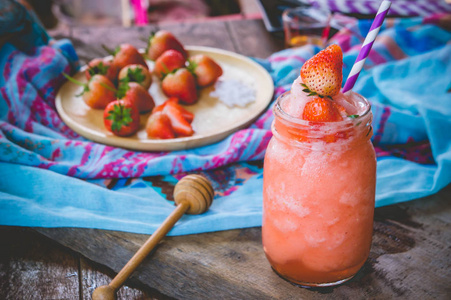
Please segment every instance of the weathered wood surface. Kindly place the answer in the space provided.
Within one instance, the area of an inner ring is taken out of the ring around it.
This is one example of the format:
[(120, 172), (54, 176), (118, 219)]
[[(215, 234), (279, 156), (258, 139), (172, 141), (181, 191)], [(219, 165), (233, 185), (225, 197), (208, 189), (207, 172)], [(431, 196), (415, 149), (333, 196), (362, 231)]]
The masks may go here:
[[(281, 279), (271, 270), (262, 250), (260, 228), (256, 228), (165, 238), (138, 269), (126, 284), (139, 290), (124, 288), (119, 292), (120, 299), (146, 299), (152, 297), (159, 299), (170, 297), (180, 299), (393, 299), (449, 299), (451, 295), (451, 230), (451, 185), (436, 195), (403, 204), (377, 209), (372, 249), (369, 260), (353, 280), (339, 287), (322, 289), (306, 289), (295, 286)], [(21, 283), (24, 274), (14, 266), (15, 257), (22, 258), (25, 270), (36, 270), (49, 279), (42, 284), (31, 283), (31, 287), (43, 295), (37, 299), (52, 298), (89, 299), (94, 287), (108, 282), (123, 266), (149, 236), (101, 230), (68, 228), (42, 229), (36, 231), (73, 250), (67, 253), (50, 243), (39, 243), (30, 252), (41, 249), (40, 255), (27, 258), (27, 252), (9, 250), (8, 255), (0, 257), (0, 299), (27, 299), (31, 275), (25, 283)], [(163, 28), (170, 30), (187, 45), (211, 46), (263, 58), (283, 47), (283, 41), (268, 34), (260, 20), (233, 21), (233, 22), (169, 25)], [(72, 28), (55, 33), (59, 37), (70, 37), (73, 41), (83, 62), (105, 53), (101, 47), (101, 43), (113, 46), (121, 42), (129, 42), (139, 47), (144, 47), (144, 42), (139, 39), (147, 36), (151, 28)], [(60, 297), (46, 297), (44, 284), (61, 289)], [(61, 279), (67, 274), (73, 274), (72, 270), (78, 271), (78, 278)], [(48, 272), (35, 267), (36, 262), (42, 261)], [(29, 245), (15, 240), (21, 250)], [(164, 186), (169, 195), (172, 186)], [(99, 265), (107, 266), (107, 271)], [(67, 291), (67, 296), (61, 297)]]
[[(0, 227), (0, 299), (81, 299), (91, 299), (91, 295), (95, 287), (108, 283), (116, 274), (109, 269), (86, 259), (79, 254), (62, 246), (46, 237), (27, 228), (11, 227)], [(150, 288), (136, 282), (130, 281), (131, 284), (123, 286), (118, 292), (118, 299), (165, 299), (162, 295)]]

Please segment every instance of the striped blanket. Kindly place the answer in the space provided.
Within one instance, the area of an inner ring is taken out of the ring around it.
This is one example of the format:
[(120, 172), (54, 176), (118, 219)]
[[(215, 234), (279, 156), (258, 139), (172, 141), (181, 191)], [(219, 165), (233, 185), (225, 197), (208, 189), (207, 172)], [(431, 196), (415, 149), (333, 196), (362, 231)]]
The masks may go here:
[[(77, 65), (73, 49), (68, 40), (50, 43), (41, 39), (28, 49), (11, 42), (5, 43), (0, 50), (0, 131), (0, 225), (56, 227), (60, 226), (83, 227), (151, 233), (173, 209), (173, 203), (165, 199), (171, 198), (161, 182), (173, 184), (187, 172), (202, 171), (214, 182), (216, 198), (210, 210), (202, 216), (185, 216), (170, 233), (176, 235), (257, 226), (261, 226), (262, 190), (262, 163), (266, 147), (272, 135), (270, 129), (273, 116), (270, 108), (252, 125), (215, 144), (185, 151), (155, 153), (131, 151), (94, 143), (76, 134), (62, 122), (55, 110), (55, 93), (64, 80), (60, 72), (74, 71)], [(424, 18), (392, 20), (385, 23), (354, 89), (372, 101), (374, 120), (374, 143), (378, 156), (377, 193), (376, 205), (381, 206), (414, 199), (435, 193), (451, 182), (451, 96), (449, 92), (451, 81), (445, 74), (451, 74), (451, 34), (437, 26), (446, 16)], [(284, 50), (258, 62), (268, 70), (275, 82), (276, 97), (288, 89), (305, 61), (320, 50), (312, 45), (299, 48)], [(339, 44), (344, 52), (344, 79), (348, 74), (372, 21), (353, 20), (329, 42)]]

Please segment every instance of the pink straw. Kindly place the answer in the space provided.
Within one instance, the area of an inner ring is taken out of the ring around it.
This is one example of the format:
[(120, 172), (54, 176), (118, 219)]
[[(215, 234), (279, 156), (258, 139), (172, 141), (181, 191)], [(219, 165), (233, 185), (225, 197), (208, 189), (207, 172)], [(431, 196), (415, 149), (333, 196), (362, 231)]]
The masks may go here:
[(363, 43), (355, 63), (352, 68), (345, 84), (342, 90), (342, 94), (352, 89), (363, 67), (365, 61), (368, 56), (373, 44), (391, 5), (391, 2), (384, 0), (381, 4), (375, 18), (365, 39)]
[(135, 16), (135, 24), (138, 25), (145, 25), (149, 23), (146, 9), (143, 6), (141, 2), (141, 0), (131, 0), (131, 3), (133, 7)]

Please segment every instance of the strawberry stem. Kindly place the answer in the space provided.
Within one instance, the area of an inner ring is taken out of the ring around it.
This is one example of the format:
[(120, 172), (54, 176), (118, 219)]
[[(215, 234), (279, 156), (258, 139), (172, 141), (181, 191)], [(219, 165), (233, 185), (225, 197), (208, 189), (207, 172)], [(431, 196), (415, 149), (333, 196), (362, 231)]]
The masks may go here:
[(64, 73), (62, 73), (65, 78), (74, 83), (81, 86), (86, 87), (87, 85), (87, 84), (77, 80), (74, 78), (63, 72)]
[(117, 93), (117, 89), (113, 88), (110, 86), (102, 82), (98, 83), (103, 87), (115, 93)]
[(110, 48), (103, 44), (102, 43), (102, 48), (109, 54), (113, 56), (115, 56), (115, 54), (118, 53), (114, 50)]

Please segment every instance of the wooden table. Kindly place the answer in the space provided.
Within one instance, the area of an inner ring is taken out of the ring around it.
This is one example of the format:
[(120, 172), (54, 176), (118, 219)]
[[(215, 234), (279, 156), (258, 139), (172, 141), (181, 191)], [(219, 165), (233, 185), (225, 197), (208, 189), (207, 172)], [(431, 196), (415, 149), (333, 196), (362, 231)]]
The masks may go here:
[[(376, 209), (372, 250), (369, 259), (355, 278), (346, 284), (334, 288), (318, 289), (306, 289), (295, 286), (281, 279), (271, 270), (261, 248), (261, 228), (254, 228), (176, 237), (167, 237), (144, 262), (118, 294), (118, 299), (350, 299), (446, 299), (451, 297), (451, 203), (451, 185), (433, 196), (402, 204)], [(90, 299), (92, 292), (96, 286), (107, 284), (148, 237), (144, 235), (88, 229), (58, 228), (54, 229), (0, 227), (0, 299)], [(283, 47), (283, 41), (267, 33), (260, 19), (235, 21), (179, 24), (160, 27), (172, 31), (184, 44), (217, 47), (246, 55), (264, 58)], [(157, 27), (123, 28), (86, 28), (61, 29), (51, 33), (57, 38), (67, 37), (72, 40), (82, 61), (104, 55), (101, 44), (113, 46), (123, 42), (128, 42), (142, 48), (146, 44), (140, 40)], [(173, 186), (166, 186), (166, 190), (171, 190)]]

